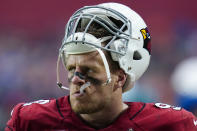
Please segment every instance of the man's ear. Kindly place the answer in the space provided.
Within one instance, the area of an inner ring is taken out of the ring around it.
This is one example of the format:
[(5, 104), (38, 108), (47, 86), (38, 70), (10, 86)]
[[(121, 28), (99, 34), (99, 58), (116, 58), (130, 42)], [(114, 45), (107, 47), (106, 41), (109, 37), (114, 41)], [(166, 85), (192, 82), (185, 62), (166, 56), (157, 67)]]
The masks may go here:
[(119, 69), (116, 73), (117, 78), (114, 85), (114, 90), (113, 88), (114, 91), (119, 88), (123, 88), (124, 85), (127, 79), (127, 74), (121, 69)]

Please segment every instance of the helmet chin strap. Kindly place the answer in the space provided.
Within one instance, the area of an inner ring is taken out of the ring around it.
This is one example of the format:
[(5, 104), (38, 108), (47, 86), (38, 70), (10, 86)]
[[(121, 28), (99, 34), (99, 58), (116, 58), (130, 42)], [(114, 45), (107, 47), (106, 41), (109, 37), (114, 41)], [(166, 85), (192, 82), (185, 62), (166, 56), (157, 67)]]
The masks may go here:
[(103, 61), (106, 72), (107, 76), (107, 81), (103, 84), (107, 84), (106, 85), (111, 82), (111, 76), (109, 66), (106, 58), (102, 50), (98, 48), (96, 48), (96, 49), (99, 53)]
[(57, 86), (62, 89), (69, 90), (70, 90), (69, 87), (67, 87), (63, 86), (61, 82), (60, 81), (59, 74), (60, 70), (59, 72), (59, 66), (61, 55), (61, 53), (59, 53), (57, 63), (56, 70), (57, 82)]

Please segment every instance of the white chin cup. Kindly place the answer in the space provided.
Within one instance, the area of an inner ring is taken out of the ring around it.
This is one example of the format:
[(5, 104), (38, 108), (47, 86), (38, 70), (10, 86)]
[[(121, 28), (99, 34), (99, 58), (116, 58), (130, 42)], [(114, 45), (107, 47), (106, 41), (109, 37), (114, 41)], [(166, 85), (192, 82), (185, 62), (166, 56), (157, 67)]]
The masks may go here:
[(90, 82), (87, 82), (81, 86), (80, 90), (80, 94), (83, 94), (85, 89), (90, 86)]
[(61, 87), (61, 88), (66, 90), (70, 90), (68, 87), (62, 86)]

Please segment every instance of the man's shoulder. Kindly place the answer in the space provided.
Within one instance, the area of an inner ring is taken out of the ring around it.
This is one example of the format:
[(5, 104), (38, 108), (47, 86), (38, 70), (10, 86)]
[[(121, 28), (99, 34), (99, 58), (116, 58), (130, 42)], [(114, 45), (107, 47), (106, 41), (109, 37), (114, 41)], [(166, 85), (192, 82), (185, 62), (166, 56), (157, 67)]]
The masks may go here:
[[(137, 107), (139, 110), (140, 108), (138, 115), (134, 118), (133, 119), (137, 125), (144, 128), (145, 129), (156, 129), (160, 130), (162, 126), (162, 128), (167, 130), (168, 129), (191, 129), (197, 130), (197, 125), (195, 125), (196, 117), (191, 113), (180, 107), (172, 106), (168, 104), (160, 103), (144, 103), (142, 107), (142, 104), (137, 102), (132, 104), (135, 105), (132, 107)], [(141, 105), (141, 108), (138, 107), (140, 107)]]
[(16, 105), (13, 109), (11, 113), (11, 118), (8, 122), (7, 125), (11, 127), (17, 126), (22, 128), (23, 127), (33, 126), (33, 124), (37, 123), (41, 124), (36, 126), (42, 126), (48, 124), (49, 122), (52, 126), (53, 123), (54, 125), (63, 119), (59, 110), (59, 106), (67, 103), (67, 95), (66, 97), (62, 97), (58, 99), (43, 100), (39, 100), (31, 102), (25, 103), (20, 103)]
[[(20, 113), (19, 114), (21, 118), (28, 119), (43, 119), (43, 117), (49, 117), (47, 118), (53, 117), (57, 117), (57, 113), (59, 113), (59, 106), (64, 104), (65, 106), (67, 102), (67, 96), (63, 97), (57, 99), (43, 100), (39, 100), (31, 102), (20, 104), (20, 108), (19, 106), (16, 110), (21, 110), (16, 112)], [(15, 109), (14, 107), (13, 112)]]
[[(189, 112), (182, 108), (177, 106), (173, 106), (168, 104), (162, 103), (146, 103), (146, 107), (143, 113), (149, 115), (150, 115), (154, 117), (156, 116), (159, 117), (166, 119), (168, 119), (168, 121), (177, 121), (190, 117), (191, 117), (194, 115), (190, 112)], [(172, 118), (174, 119), (171, 119)]]
[[(18, 115), (19, 115), (20, 118), (28, 120), (41, 119), (43, 119), (40, 117), (44, 117), (52, 115), (56, 109), (56, 103), (55, 105), (56, 101), (55, 103), (56, 100), (54, 99), (50, 99), (52, 100), (38, 100), (26, 103), (21, 104), (21, 107), (17, 109), (20, 110)], [(14, 107), (14, 111), (16, 110)], [(41, 114), (43, 115), (40, 115)]]
[(189, 112), (182, 108), (177, 106), (173, 106), (168, 104), (162, 103), (151, 103), (135, 102), (127, 102), (128, 105), (131, 105), (130, 110), (132, 113), (134, 109), (135, 110), (138, 110), (139, 116), (143, 115), (148, 116), (150, 117), (148, 118), (152, 118), (149, 116), (154, 116), (156, 115), (168, 117), (172, 117), (181, 116), (181, 118), (184, 118), (189, 116), (193, 116), (194, 115), (190, 112)]

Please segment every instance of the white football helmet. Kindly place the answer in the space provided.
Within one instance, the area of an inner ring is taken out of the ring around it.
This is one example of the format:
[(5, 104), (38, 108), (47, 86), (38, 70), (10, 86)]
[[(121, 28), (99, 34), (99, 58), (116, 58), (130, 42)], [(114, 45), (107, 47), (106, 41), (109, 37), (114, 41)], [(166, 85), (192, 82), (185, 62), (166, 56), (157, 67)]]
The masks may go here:
[[(150, 60), (151, 45), (150, 44), (150, 35), (148, 31), (145, 23), (141, 17), (134, 11), (128, 7), (124, 5), (117, 3), (104, 3), (99, 5), (91, 6), (86, 6), (76, 11), (70, 18), (66, 26), (65, 32), (65, 36), (63, 40), (62, 45), (59, 51), (59, 58), (60, 56), (65, 64), (65, 56), (71, 54), (78, 54), (85, 53), (97, 50), (100, 54), (103, 60), (105, 67), (108, 79), (106, 83), (110, 82), (111, 78), (108, 64), (104, 54), (103, 54), (102, 50), (109, 51), (111, 55), (113, 60), (118, 62), (120, 67), (129, 75), (132, 81), (139, 79), (146, 70), (149, 64)], [(111, 36), (104, 36), (106, 37), (97, 38), (91, 34), (87, 33), (88, 29), (93, 22), (95, 22), (100, 25), (112, 34)], [(80, 32), (76, 30), (78, 26), (84, 26), (84, 31)], [(120, 21), (119, 25), (113, 22), (113, 19)], [(102, 46), (102, 42), (109, 40), (109, 41), (106, 45)], [(61, 88), (61, 83), (59, 83), (59, 75), (57, 74), (58, 83)]]

